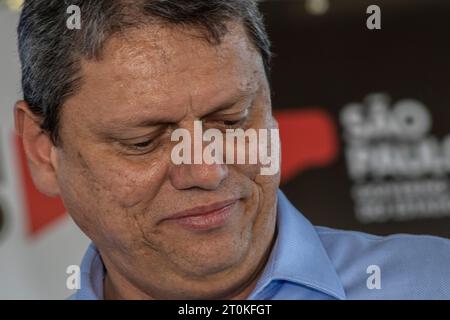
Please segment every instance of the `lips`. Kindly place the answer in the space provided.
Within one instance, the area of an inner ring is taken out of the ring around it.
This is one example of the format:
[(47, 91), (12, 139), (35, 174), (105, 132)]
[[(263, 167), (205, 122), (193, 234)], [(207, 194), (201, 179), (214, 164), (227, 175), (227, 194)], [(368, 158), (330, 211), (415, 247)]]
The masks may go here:
[(236, 199), (231, 199), (225, 201), (217, 202), (210, 205), (196, 207), (191, 209), (179, 212), (166, 219), (168, 221), (173, 222), (185, 228), (195, 230), (207, 230), (217, 228), (225, 224), (228, 219), (231, 215), (234, 207), (238, 200)]

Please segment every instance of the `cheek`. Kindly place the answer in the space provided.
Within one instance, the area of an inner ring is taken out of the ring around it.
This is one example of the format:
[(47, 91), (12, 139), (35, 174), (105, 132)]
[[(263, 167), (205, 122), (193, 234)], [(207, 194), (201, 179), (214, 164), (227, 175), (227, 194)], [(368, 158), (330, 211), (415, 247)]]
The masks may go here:
[[(258, 145), (252, 158), (257, 159), (257, 164), (238, 164), (228, 165), (240, 174), (259, 185), (273, 185), (278, 186), (280, 182), (281, 157), (279, 137), (268, 130), (267, 143)], [(249, 149), (247, 144), (246, 149), (246, 163), (250, 163), (248, 152)], [(277, 129), (275, 125), (271, 127), (262, 127), (266, 130)]]
[[(141, 161), (131, 161), (123, 159), (119, 159), (115, 156), (90, 157), (79, 152), (76, 156), (62, 159), (58, 176), (62, 197), (67, 208), (79, 226), (89, 235), (89, 230), (99, 226), (110, 231), (114, 225), (128, 225), (132, 222), (126, 222), (126, 217), (138, 214), (137, 210), (144, 210), (156, 195), (165, 178), (168, 165), (168, 161), (163, 161), (164, 157), (157, 157)], [(99, 158), (104, 160), (100, 162)]]
[(155, 198), (167, 174), (168, 167), (168, 163), (164, 163), (157, 159), (138, 165), (120, 164), (113, 166), (106, 171), (104, 167), (98, 170), (98, 180), (113, 199), (119, 206), (125, 209), (133, 208), (142, 203), (148, 202)]
[(261, 167), (260, 165), (231, 165), (231, 166), (236, 173), (242, 176), (245, 176), (246, 180), (255, 183), (257, 179), (259, 179)]
[(168, 165), (167, 161), (163, 161), (157, 158), (128, 161), (123, 159), (119, 160), (111, 158), (109, 161), (92, 165), (90, 170), (86, 176), (86, 181), (90, 184), (96, 186), (98, 192), (105, 195), (108, 199), (107, 200), (121, 208), (126, 209), (131, 209), (142, 203), (150, 202), (157, 194), (166, 176)]

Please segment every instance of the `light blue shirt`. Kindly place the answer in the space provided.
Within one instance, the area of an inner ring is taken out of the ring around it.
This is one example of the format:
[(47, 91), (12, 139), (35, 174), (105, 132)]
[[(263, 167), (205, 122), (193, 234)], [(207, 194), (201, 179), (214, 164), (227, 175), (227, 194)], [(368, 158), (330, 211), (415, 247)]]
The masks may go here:
[[(396, 235), (381, 237), (357, 232), (345, 231), (313, 226), (287, 199), (279, 190), (277, 217), (278, 236), (268, 262), (255, 288), (248, 298), (253, 300), (288, 299), (450, 299), (450, 240), (432, 236)], [(74, 299), (102, 299), (105, 269), (100, 256), (95, 246), (91, 244), (87, 251), (82, 263), (81, 289), (70, 298)]]

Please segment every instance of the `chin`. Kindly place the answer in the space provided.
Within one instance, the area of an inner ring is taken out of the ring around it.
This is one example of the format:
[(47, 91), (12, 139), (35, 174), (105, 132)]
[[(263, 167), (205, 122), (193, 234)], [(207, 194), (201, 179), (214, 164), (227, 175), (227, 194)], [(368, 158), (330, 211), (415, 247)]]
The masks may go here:
[(208, 250), (200, 252), (192, 252), (190, 255), (186, 256), (180, 267), (185, 270), (185, 273), (191, 276), (198, 277), (204, 277), (209, 275), (213, 276), (231, 270), (237, 266), (240, 266), (245, 256), (246, 251), (243, 246), (239, 247), (228, 245), (227, 249), (220, 245), (220, 249), (215, 246)]

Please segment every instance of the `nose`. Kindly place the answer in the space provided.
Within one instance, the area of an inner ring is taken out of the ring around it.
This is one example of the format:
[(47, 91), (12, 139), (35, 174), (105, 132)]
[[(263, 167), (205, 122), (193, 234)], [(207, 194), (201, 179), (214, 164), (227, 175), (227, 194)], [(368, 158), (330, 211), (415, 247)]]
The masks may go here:
[(222, 182), (228, 175), (228, 167), (224, 164), (184, 164), (180, 165), (175, 165), (171, 166), (170, 177), (173, 187), (180, 190), (194, 188), (199, 188), (207, 190), (216, 190), (220, 186)]

